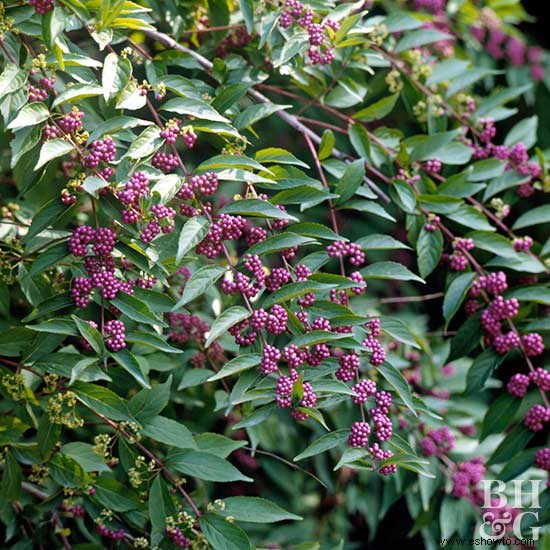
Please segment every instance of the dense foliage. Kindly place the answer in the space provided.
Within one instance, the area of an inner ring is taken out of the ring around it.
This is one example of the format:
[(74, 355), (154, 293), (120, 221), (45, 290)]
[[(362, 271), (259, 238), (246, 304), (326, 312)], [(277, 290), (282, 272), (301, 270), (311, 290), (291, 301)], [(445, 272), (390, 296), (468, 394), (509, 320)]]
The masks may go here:
[[(129, 0), (33, 0), (0, 2), (0, 217), (0, 522), (4, 548), (211, 548), (216, 550), (260, 548), (333, 549), (381, 547), (409, 537), (411, 547), (440, 548), (450, 536), (486, 536), (533, 539), (540, 549), (550, 542), (547, 478), (550, 375), (544, 341), (550, 329), (548, 155), (537, 144), (536, 98), (550, 83), (546, 53), (520, 34), (517, 25), (528, 18), (517, 0), (433, 0), (356, 2)], [(482, 480), (540, 480), (521, 502), (485, 501)]]

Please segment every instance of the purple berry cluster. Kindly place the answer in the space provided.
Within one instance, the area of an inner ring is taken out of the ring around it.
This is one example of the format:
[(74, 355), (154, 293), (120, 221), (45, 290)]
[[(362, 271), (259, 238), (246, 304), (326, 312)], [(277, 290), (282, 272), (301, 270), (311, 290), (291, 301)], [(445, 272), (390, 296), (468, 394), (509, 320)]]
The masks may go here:
[(485, 471), (484, 461), (480, 456), (457, 464), (451, 478), (452, 482), (452, 495), (457, 498), (467, 498), (476, 503), (482, 495), (477, 486), (484, 477)]
[(446, 455), (453, 449), (455, 442), (455, 438), (448, 427), (445, 426), (439, 429), (430, 429), (421, 443), (422, 452), (427, 456), (441, 456)]
[(332, 244), (327, 246), (326, 249), (329, 257), (340, 258), (349, 257), (349, 262), (355, 266), (359, 266), (365, 263), (366, 259), (365, 253), (361, 251), (360, 245), (353, 243), (347, 243), (344, 241), (336, 241)]
[(541, 48), (537, 47), (530, 47), (515, 36), (507, 35), (500, 27), (473, 26), (471, 29), (472, 34), (477, 41), (483, 45), (485, 51), (496, 60), (505, 60), (513, 66), (529, 66), (531, 76), (535, 81), (539, 81), (543, 79), (545, 74), (543, 63), (543, 52)]
[(50, 11), (54, 8), (54, 0), (29, 0), (29, 5), (34, 8), (35, 12), (40, 15), (44, 15)]
[[(104, 300), (112, 300), (121, 292), (133, 294), (134, 281), (119, 278), (115, 273), (116, 267), (113, 253), (116, 243), (116, 234), (112, 229), (105, 227), (94, 229), (89, 226), (79, 226), (74, 231), (68, 243), (68, 248), (73, 256), (84, 258), (84, 268), (88, 276), (79, 276), (72, 279), (71, 296), (77, 307), (84, 308), (88, 306), (92, 292), (96, 289)], [(108, 336), (105, 341), (108, 348), (115, 352), (125, 347), (125, 330), (122, 321), (112, 320), (106, 322), (104, 328), (105, 335)], [(97, 324), (92, 321), (91, 325), (97, 328)], [(111, 309), (116, 313), (115, 308)]]
[(175, 527), (166, 527), (165, 531), (165, 535), (172, 545), (176, 547), (184, 548), (188, 548), (191, 542), (189, 538), (184, 536), (183, 533), (179, 527), (173, 526)]
[(102, 536), (114, 540), (123, 540), (126, 536), (126, 532), (123, 528), (117, 529), (113, 529), (109, 528), (102, 524), (97, 524), (96, 529), (97, 533)]
[(176, 155), (170, 153), (158, 152), (153, 156), (152, 163), (153, 166), (158, 169), (165, 173), (169, 173), (173, 171), (177, 167), (179, 163), (178, 158)]
[(89, 146), (87, 151), (87, 155), (84, 160), (85, 167), (90, 168), (95, 168), (100, 165), (101, 162), (109, 163), (115, 160), (116, 150), (116, 146), (112, 138), (108, 137), (102, 139), (93, 141)]
[(71, 111), (71, 112), (61, 117), (58, 122), (58, 125), (62, 132), (68, 135), (72, 135), (82, 128), (82, 120), (84, 117), (84, 113), (75, 106)]
[(327, 19), (321, 23), (315, 22), (316, 17), (312, 9), (304, 5), (298, 0), (286, 0), (280, 15), (279, 22), (280, 27), (284, 29), (288, 29), (294, 24), (306, 30), (309, 36), (309, 43), (308, 56), (311, 64), (329, 65), (335, 58), (334, 52), (329, 46), (331, 34), (335, 32), (339, 29), (339, 23), (331, 19)]

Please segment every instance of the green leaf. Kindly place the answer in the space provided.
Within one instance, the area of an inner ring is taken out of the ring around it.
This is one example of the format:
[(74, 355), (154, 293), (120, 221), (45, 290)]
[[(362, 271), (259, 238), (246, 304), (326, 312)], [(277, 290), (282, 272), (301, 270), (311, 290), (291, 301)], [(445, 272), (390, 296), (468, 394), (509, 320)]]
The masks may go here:
[(234, 122), (234, 126), (239, 130), (247, 128), (259, 121), (272, 115), (277, 112), (290, 108), (292, 105), (280, 105), (272, 103), (262, 103), (249, 106), (237, 116)]
[(417, 257), (418, 266), (421, 277), (425, 278), (436, 268), (440, 260), (443, 247), (443, 237), (440, 230), (432, 231), (427, 231), (423, 226), (418, 238), (416, 247), (418, 256)]
[(312, 330), (310, 332), (296, 336), (289, 343), (289, 345), (294, 345), (300, 347), (305, 346), (309, 346), (327, 342), (340, 340), (349, 338), (349, 334), (345, 333), (338, 333), (322, 330)]
[(538, 115), (533, 116), (522, 120), (515, 125), (506, 136), (504, 143), (505, 145), (510, 147), (519, 143), (523, 143), (527, 149), (529, 149), (536, 144), (537, 139), (538, 121)]
[(276, 504), (264, 498), (247, 496), (237, 496), (223, 499), (225, 506), (223, 509), (224, 516), (229, 516), (238, 521), (257, 523), (272, 523), (289, 520), (299, 520), (304, 519), (299, 516), (288, 512)]
[(124, 156), (134, 160), (139, 160), (152, 154), (162, 145), (162, 140), (160, 136), (160, 129), (156, 126), (149, 126), (135, 139), (132, 142), (125, 155)]
[(166, 518), (169, 516), (177, 516), (176, 508), (173, 503), (172, 498), (166, 485), (159, 474), (152, 483), (148, 498), (148, 509), (151, 522), (151, 546), (158, 546), (164, 537), (166, 525)]
[(167, 353), (180, 354), (184, 351), (170, 345), (162, 338), (151, 333), (141, 332), (133, 332), (133, 331), (126, 334), (126, 342), (135, 343), (143, 346), (150, 347)]
[(149, 307), (146, 303), (135, 296), (120, 291), (115, 298), (111, 300), (111, 304), (120, 310), (123, 314), (137, 322), (155, 326), (167, 326)]
[(332, 154), (335, 144), (335, 137), (332, 131), (327, 129), (323, 132), (321, 141), (319, 145), (318, 159), (323, 160), (329, 158)]
[(529, 211), (519, 217), (511, 228), (515, 230), (536, 225), (545, 224), (550, 222), (550, 205), (544, 205), (534, 208), (530, 209)]
[(223, 334), (231, 327), (249, 317), (250, 314), (248, 310), (240, 306), (232, 306), (221, 313), (219, 317), (211, 325), (208, 337), (205, 343), (205, 348), (208, 348), (212, 343), (214, 341)]
[(182, 450), (172, 453), (167, 460), (167, 466), (183, 474), (195, 477), (206, 481), (221, 482), (244, 481), (253, 481), (252, 479), (244, 475), (228, 461), (210, 453), (206, 452), (191, 450)]
[(207, 171), (230, 168), (239, 168), (247, 170), (267, 171), (267, 169), (258, 162), (243, 155), (227, 155), (221, 154), (209, 158), (201, 163), (195, 170), (196, 173), (202, 173)]
[(344, 173), (335, 188), (335, 193), (339, 195), (336, 204), (340, 204), (351, 198), (362, 183), (365, 175), (364, 161), (360, 159), (348, 164)]
[(10, 143), (10, 145), (12, 152), (10, 164), (10, 168), (14, 169), (23, 156), (34, 148), (41, 140), (41, 128), (36, 126), (28, 127), (15, 132), (14, 131), (15, 137)]
[(443, 304), (443, 313), (447, 326), (457, 312), (465, 298), (470, 287), (475, 277), (475, 273), (462, 273), (452, 281), (445, 293)]
[(285, 285), (276, 291), (267, 296), (261, 305), (265, 308), (271, 307), (273, 305), (283, 303), (308, 293), (318, 291), (329, 290), (336, 286), (333, 284), (326, 284), (307, 280), (309, 281), (304, 281)]
[(93, 445), (82, 442), (72, 442), (63, 445), (61, 449), (63, 454), (73, 459), (82, 467), (85, 472), (101, 472), (110, 470), (106, 463), (104, 461), (93, 449)]
[(225, 458), (231, 454), (235, 450), (247, 445), (247, 441), (243, 440), (234, 440), (217, 433), (204, 432), (194, 436), (195, 442), (199, 450), (213, 454), (221, 458)]
[(535, 285), (516, 288), (510, 292), (506, 293), (507, 298), (513, 297), (521, 301), (526, 301), (533, 302), (545, 305), (550, 305), (550, 287), (541, 284), (539, 285)]
[(235, 524), (230, 522), (219, 516), (212, 514), (207, 514), (199, 518), (199, 524), (204, 535), (210, 546), (214, 550), (250, 550), (252, 547), (246, 533), (239, 527)]
[(293, 460), (298, 461), (317, 455), (346, 442), (349, 435), (349, 430), (337, 430), (323, 435), (312, 443), (306, 449), (296, 456)]
[(414, 404), (409, 384), (407, 382), (401, 373), (392, 365), (386, 362), (377, 368), (377, 371), (382, 375), (413, 414), (417, 417), (417, 413)]
[(292, 232), (301, 235), (317, 239), (321, 239), (333, 241), (342, 240), (348, 240), (341, 235), (336, 234), (334, 231), (322, 224), (313, 222), (302, 222), (292, 225)]
[(88, 478), (81, 465), (76, 460), (69, 456), (61, 453), (57, 453), (52, 457), (48, 463), (50, 474), (53, 480), (64, 487), (79, 487), (85, 484)]
[(504, 482), (507, 482), (517, 478), (521, 474), (533, 466), (535, 459), (535, 454), (538, 449), (536, 448), (530, 448), (515, 455), (508, 461), (497, 475), (497, 479)]
[(183, 115), (190, 115), (200, 119), (218, 122), (231, 123), (228, 119), (221, 115), (210, 105), (203, 101), (186, 97), (178, 97), (169, 100), (164, 104), (162, 105), (161, 110), (167, 111)]
[(395, 53), (401, 52), (436, 42), (453, 39), (453, 36), (447, 33), (442, 32), (435, 29), (419, 29), (404, 34), (404, 35), (398, 42), (395, 48)]
[(202, 267), (193, 274), (186, 283), (180, 299), (172, 309), (177, 310), (191, 301), (203, 295), (227, 270), (225, 267), (213, 265), (207, 265)]
[(11, 121), (7, 128), (10, 130), (15, 130), (30, 126), (35, 126), (48, 119), (50, 115), (49, 111), (45, 104), (40, 102), (34, 102), (26, 105), (21, 109), (15, 119)]
[(409, 184), (402, 180), (397, 179), (393, 181), (393, 184), (390, 188), (390, 194), (392, 198), (402, 210), (409, 214), (415, 213), (417, 198), (416, 194)]
[(116, 53), (113, 52), (108, 54), (104, 61), (102, 75), (103, 98), (107, 101), (125, 88), (132, 74), (132, 67), (130, 62), (128, 59), (119, 57)]
[(268, 148), (257, 151), (254, 159), (262, 164), (268, 164), (272, 163), (279, 164), (287, 164), (300, 166), (306, 168), (310, 167), (306, 163), (296, 157), (290, 152), (280, 148)]
[(95, 481), (94, 486), (95, 490), (94, 497), (103, 507), (118, 512), (125, 512), (138, 509), (140, 504), (137, 494), (115, 479), (102, 475)]
[(74, 102), (91, 97), (101, 96), (103, 92), (103, 88), (99, 86), (87, 84), (76, 84), (70, 87), (69, 87), (55, 98), (52, 104), (52, 109), (65, 102)]
[(134, 355), (126, 349), (122, 349), (115, 353), (110, 353), (110, 357), (127, 372), (144, 388), (150, 389), (151, 387), (148, 377), (143, 371), (141, 366)]
[(518, 255), (514, 248), (510, 240), (502, 235), (494, 233), (482, 231), (476, 231), (468, 234), (468, 237), (473, 239), (476, 248), (488, 251), (498, 256), (513, 258), (517, 258)]
[(441, 157), (440, 152), (450, 144), (460, 133), (456, 130), (451, 131), (433, 134), (429, 136), (416, 136), (414, 139), (414, 144), (410, 156), (410, 161), (423, 161)]
[(365, 161), (371, 159), (370, 148), (370, 139), (367, 130), (361, 124), (353, 123), (348, 126), (348, 131), (349, 139), (358, 156)]
[(44, 459), (48, 459), (59, 441), (60, 441), (61, 431), (61, 425), (56, 423), (51, 422), (47, 414), (44, 414), (39, 422), (37, 433), (37, 441), (40, 454)]
[(486, 463), (486, 467), (496, 464), (507, 462), (524, 449), (524, 448), (533, 437), (535, 433), (527, 428), (523, 423), (520, 423), (515, 426), (505, 437)]
[(337, 199), (338, 195), (329, 192), (325, 189), (318, 189), (308, 185), (304, 185), (281, 191), (272, 197), (273, 202), (284, 205), (289, 204), (300, 204), (301, 211), (305, 210), (330, 199)]
[(143, 389), (133, 396), (128, 403), (128, 407), (133, 416), (142, 423), (157, 415), (167, 406), (169, 401), (172, 381), (172, 376), (170, 376), (163, 384), (156, 384), (147, 388)]
[[(480, 438), (480, 442), (489, 435), (496, 433), (502, 433), (510, 423), (521, 404), (522, 400), (508, 393), (504, 393), (497, 398), (489, 407), (484, 417), (481, 429)], [(506, 413), (502, 414), (504, 410)]]
[(460, 205), (458, 209), (452, 212), (446, 213), (447, 217), (456, 223), (472, 229), (488, 232), (494, 232), (495, 228), (490, 224), (486, 216), (475, 207), (468, 205)]
[(379, 316), (382, 331), (401, 342), (416, 348), (420, 348), (420, 347), (409, 327), (405, 322), (396, 317), (383, 316)]
[(308, 244), (320, 244), (312, 238), (295, 234), (289, 231), (285, 231), (284, 233), (278, 234), (268, 238), (265, 240), (257, 243), (248, 249), (248, 254), (255, 255), (261, 255), (278, 252), (297, 245), (299, 247)]
[[(364, 250), (385, 250), (406, 249), (410, 249), (409, 246), (388, 235), (382, 234), (371, 234), (354, 241)], [(297, 226), (293, 226), (293, 230), (295, 230)]]
[(112, 420), (119, 421), (135, 421), (129, 410), (125, 401), (112, 391), (104, 387), (79, 381), (74, 383), (71, 389), (76, 395), (78, 400), (93, 411), (103, 415)]
[(371, 105), (365, 108), (360, 110), (353, 115), (353, 119), (368, 122), (378, 120), (388, 116), (394, 108), (400, 94), (393, 94), (377, 101)]
[(82, 182), (82, 187), (87, 193), (96, 198), (100, 197), (99, 196), (98, 191), (110, 185), (110, 182), (101, 177), (95, 176), (87, 176), (83, 183)]
[(426, 82), (428, 85), (437, 84), (450, 80), (464, 73), (471, 64), (470, 60), (451, 59), (447, 59), (437, 63), (436, 63), (430, 76), (428, 77)]
[(256, 217), (272, 219), (281, 219), (293, 221), (299, 221), (296, 217), (284, 212), (269, 202), (264, 200), (256, 199), (243, 199), (232, 202), (220, 209), (220, 213), (234, 214), (252, 217)]
[(47, 141), (42, 145), (38, 161), (34, 168), (35, 172), (38, 170), (50, 161), (56, 158), (66, 155), (73, 150), (73, 146), (69, 143), (61, 139), (53, 139)]
[(206, 235), (210, 225), (207, 219), (201, 216), (197, 216), (189, 219), (182, 228), (178, 242), (178, 248), (176, 256), (176, 264), (179, 264), (185, 255), (201, 241)]
[(377, 203), (373, 201), (361, 200), (354, 200), (349, 202), (344, 205), (340, 206), (340, 209), (349, 209), (356, 210), (362, 212), (367, 212), (372, 214), (394, 222), (397, 220), (392, 216), (381, 206)]
[(467, 374), (465, 394), (469, 394), (483, 390), (486, 382), (496, 368), (501, 364), (505, 357), (505, 355), (498, 355), (492, 348), (488, 348), (478, 355), (470, 367)]
[(466, 356), (479, 345), (481, 336), (480, 319), (480, 312), (470, 317), (461, 325), (453, 339), (451, 341), (451, 349), (449, 359), (449, 361)]
[(213, 381), (227, 377), (251, 368), (258, 365), (261, 360), (261, 355), (256, 353), (239, 355), (226, 363), (224, 365), (215, 375), (208, 378), (208, 381)]
[(22, 484), (22, 473), (19, 464), (8, 447), (5, 453), (3, 464), (3, 469), (2, 482), (0, 488), (0, 493), (3, 510), (5, 503), (16, 502), (20, 499)]
[(396, 33), (408, 30), (413, 30), (422, 27), (422, 21), (409, 13), (404, 11), (398, 11), (388, 15), (383, 22), (390, 33)]
[(388, 261), (384, 261), (380, 262), (376, 262), (361, 270), (361, 274), (366, 278), (388, 279), (397, 280), (412, 280), (424, 283), (425, 281), (413, 273), (404, 266), (396, 262)]
[(141, 434), (154, 440), (164, 444), (182, 449), (192, 449), (196, 447), (192, 434), (183, 423), (161, 416), (155, 416), (155, 417), (147, 419), (140, 431)]
[(82, 336), (88, 343), (97, 354), (101, 355), (105, 351), (105, 347), (101, 335), (98, 330), (88, 323), (88, 322), (81, 319), (74, 315), (71, 315), (72, 318), (76, 325), (78, 330)]
[(518, 174), (515, 170), (504, 171), (502, 175), (491, 180), (484, 193), (483, 197), (483, 201), (486, 201), (495, 195), (509, 188), (518, 186), (531, 180), (531, 176)]

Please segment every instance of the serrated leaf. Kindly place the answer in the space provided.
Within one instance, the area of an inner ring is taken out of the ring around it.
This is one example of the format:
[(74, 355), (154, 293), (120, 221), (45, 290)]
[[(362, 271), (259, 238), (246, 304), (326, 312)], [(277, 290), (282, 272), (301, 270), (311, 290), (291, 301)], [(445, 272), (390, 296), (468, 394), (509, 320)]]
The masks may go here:
[(484, 389), (485, 384), (495, 369), (501, 364), (505, 357), (505, 355), (498, 355), (492, 348), (488, 348), (481, 353), (474, 361), (471, 365), (467, 374), (465, 394), (469, 394), (481, 391)]
[(200, 119), (218, 122), (230, 123), (229, 119), (219, 114), (212, 106), (205, 102), (187, 97), (178, 97), (169, 100), (164, 104), (162, 105), (161, 110), (167, 111), (183, 115), (190, 115)]
[(377, 370), (385, 379), (395, 391), (412, 413), (417, 417), (417, 414), (409, 385), (401, 373), (392, 365), (386, 362), (378, 367)]
[(156, 441), (164, 444), (182, 449), (194, 449), (196, 446), (191, 433), (187, 427), (182, 423), (163, 416), (156, 416), (149, 419), (145, 422), (140, 430), (141, 434)]
[(52, 160), (67, 154), (73, 150), (73, 146), (69, 143), (61, 139), (55, 139), (47, 141), (42, 145), (38, 161), (34, 168), (35, 172)]
[(381, 119), (387, 116), (394, 108), (400, 94), (393, 94), (377, 101), (371, 105), (365, 108), (360, 110), (353, 115), (353, 119), (368, 122)]
[(194, 272), (186, 283), (180, 299), (172, 309), (174, 311), (180, 308), (196, 298), (202, 295), (228, 270), (224, 267), (213, 265), (207, 265)]
[(261, 256), (262, 255), (278, 252), (295, 246), (299, 247), (308, 244), (319, 244), (318, 242), (311, 238), (285, 231), (284, 233), (278, 234), (268, 238), (265, 240), (257, 243), (248, 249), (248, 254)]
[(248, 310), (240, 306), (232, 306), (221, 313), (221, 315), (212, 323), (205, 345), (207, 349), (211, 344), (211, 343), (233, 326), (238, 323), (249, 317), (250, 314)]
[(312, 443), (306, 449), (296, 456), (292, 460), (297, 461), (317, 455), (346, 442), (349, 435), (349, 430), (337, 430), (323, 435)]
[(168, 467), (186, 475), (192, 476), (207, 481), (221, 482), (242, 481), (252, 481), (252, 479), (244, 475), (228, 461), (210, 453), (192, 450), (182, 450), (170, 454), (167, 460)]
[(447, 325), (455, 315), (464, 300), (471, 285), (475, 277), (475, 273), (463, 273), (454, 279), (449, 286), (445, 293), (443, 304), (443, 314)]
[(494, 464), (504, 463), (522, 451), (529, 441), (534, 437), (535, 433), (527, 428), (523, 423), (520, 423), (515, 426), (505, 437), (486, 463), (486, 466), (490, 466)]
[(220, 213), (234, 214), (239, 215), (272, 219), (282, 219), (292, 221), (299, 221), (296, 217), (289, 214), (275, 207), (274, 205), (267, 201), (258, 199), (244, 199), (232, 202), (220, 209)]
[(440, 230), (432, 231), (427, 231), (423, 226), (418, 238), (416, 247), (417, 251), (417, 261), (420, 275), (424, 278), (428, 276), (437, 266), (440, 260), (443, 247), (443, 237)]
[(396, 262), (388, 261), (384, 261), (380, 262), (376, 262), (361, 270), (361, 273), (364, 278), (373, 278), (399, 280), (411, 280), (425, 283), (425, 281), (413, 273), (404, 266)]
[(223, 499), (225, 506), (223, 510), (223, 515), (231, 517), (238, 521), (258, 523), (272, 523), (289, 520), (299, 520), (304, 519), (299, 516), (288, 512), (276, 504), (264, 498), (249, 496), (237, 496)]
[(189, 219), (182, 228), (178, 241), (178, 247), (176, 257), (176, 264), (179, 264), (184, 256), (202, 240), (206, 235), (210, 225), (206, 217), (198, 216)]
[(224, 364), (224, 365), (215, 375), (210, 377), (207, 381), (213, 381), (227, 377), (259, 365), (261, 359), (261, 355), (256, 353), (240, 355)]
[(33, 103), (30, 103), (24, 106), (6, 128), (10, 130), (15, 130), (31, 126), (35, 126), (48, 119), (50, 115), (49, 111), (45, 104), (40, 102)]
[(201, 530), (210, 546), (214, 550), (250, 550), (252, 547), (246, 533), (239, 527), (235, 524), (227, 521), (223, 518), (219, 516), (211, 514), (203, 515), (199, 520)]

